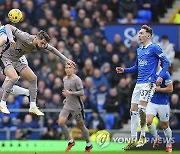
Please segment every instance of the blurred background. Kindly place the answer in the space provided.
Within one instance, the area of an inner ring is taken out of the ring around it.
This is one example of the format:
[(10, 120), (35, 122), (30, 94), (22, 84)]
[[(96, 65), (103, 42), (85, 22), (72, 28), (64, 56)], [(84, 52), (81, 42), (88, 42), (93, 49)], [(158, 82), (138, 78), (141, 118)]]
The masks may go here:
[[(170, 126), (177, 137), (177, 141), (180, 141), (180, 38), (180, 0), (86, 0), (0, 0), (0, 21), (4, 24), (9, 23), (7, 16), (8, 12), (13, 8), (19, 8), (23, 13), (23, 20), (15, 26), (22, 30), (35, 35), (41, 29), (47, 31), (51, 38), (50, 44), (55, 47), (66, 56), (76, 62), (77, 66), (76, 73), (83, 81), (85, 92), (83, 99), (86, 111), (86, 126), (90, 129), (90, 133), (96, 132), (97, 130), (106, 129), (110, 131), (112, 135), (129, 136), (130, 130), (130, 117), (129, 112), (131, 96), (136, 80), (136, 74), (116, 74), (115, 67), (120, 66), (125, 67), (129, 67), (133, 66), (136, 58), (136, 50), (139, 46), (137, 35), (139, 29), (144, 23), (149, 25), (153, 28), (154, 32), (152, 41), (159, 44), (167, 57), (171, 63), (169, 70), (172, 76), (174, 86), (174, 90), (170, 97), (171, 114), (170, 119)], [(51, 53), (45, 52), (37, 52), (26, 55), (29, 65), (38, 77), (38, 94), (37, 103), (40, 109), (45, 112), (45, 117), (38, 117), (28, 114), (29, 102), (27, 96), (10, 96), (7, 104), (11, 112), (10, 116), (0, 113), (0, 139), (7, 140), (17, 139), (18, 140), (55, 140), (64, 139), (60, 129), (57, 124), (57, 120), (59, 113), (63, 106), (63, 102), (62, 89), (63, 89), (62, 80), (65, 74), (63, 66), (63, 61)], [(81, 139), (81, 136), (76, 128), (76, 123), (72, 118), (67, 124), (70, 129), (72, 134), (75, 139)], [(20, 79), (17, 84), (28, 89), (28, 81)], [(2, 85), (5, 77), (0, 73), (0, 84)], [(157, 127), (161, 130), (158, 124), (158, 120), (156, 120)]]

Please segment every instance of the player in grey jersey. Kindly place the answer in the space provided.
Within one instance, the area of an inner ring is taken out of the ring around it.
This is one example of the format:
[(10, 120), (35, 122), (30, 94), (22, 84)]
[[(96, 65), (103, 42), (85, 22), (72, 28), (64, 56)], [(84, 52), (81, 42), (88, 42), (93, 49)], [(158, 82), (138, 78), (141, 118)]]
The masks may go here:
[(5, 75), (9, 77), (10, 80), (9, 80), (4, 89), (2, 97), (0, 104), (0, 110), (6, 114), (10, 114), (10, 113), (6, 106), (6, 102), (9, 95), (14, 84), (16, 83), (20, 76), (28, 80), (29, 82), (30, 105), (29, 113), (30, 112), (39, 115), (45, 115), (37, 108), (36, 104), (37, 92), (37, 77), (34, 73), (30, 68), (30, 67), (25, 64), (20, 62), (19, 58), (23, 55), (30, 52), (35, 51), (42, 49), (45, 49), (53, 53), (64, 60), (64, 61), (68, 61), (69, 63), (73, 63), (72, 61), (67, 58), (62, 54), (55, 48), (48, 44), (48, 42), (50, 39), (47, 33), (43, 31), (39, 31), (37, 35), (31, 35), (27, 33), (22, 31), (11, 25), (8, 24), (4, 27), (6, 27), (7, 34), (10, 44), (14, 42), (13, 37), (14, 35), (16, 39), (16, 43), (2, 51), (0, 60), (1, 66)]
[(77, 123), (77, 127), (81, 130), (86, 142), (85, 152), (90, 152), (90, 151), (92, 148), (92, 144), (90, 143), (88, 130), (87, 129), (84, 123), (84, 106), (80, 96), (84, 95), (84, 91), (82, 82), (80, 78), (76, 75), (74, 74), (75, 68), (76, 67), (67, 63), (66, 62), (65, 69), (66, 75), (63, 80), (64, 85), (64, 89), (62, 93), (66, 98), (65, 99), (63, 102), (64, 104), (63, 108), (60, 113), (58, 121), (58, 123), (60, 126), (62, 130), (62, 132), (69, 141), (66, 151), (69, 151), (75, 144), (74, 140), (71, 138), (66, 124), (65, 124), (69, 117), (70, 118), (72, 116), (74, 117)]

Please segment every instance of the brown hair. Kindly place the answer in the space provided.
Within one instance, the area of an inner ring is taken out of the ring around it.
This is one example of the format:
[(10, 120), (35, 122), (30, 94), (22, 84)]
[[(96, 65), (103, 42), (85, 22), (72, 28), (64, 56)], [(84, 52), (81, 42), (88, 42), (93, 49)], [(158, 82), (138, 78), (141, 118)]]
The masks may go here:
[(146, 30), (146, 32), (150, 34), (152, 37), (153, 32), (152, 28), (146, 25), (144, 25), (140, 28)]
[(50, 37), (49, 37), (48, 33), (42, 30), (40, 30), (37, 34), (37, 36), (40, 38), (38, 39), (42, 39), (40, 40), (45, 39), (48, 43), (50, 41)]

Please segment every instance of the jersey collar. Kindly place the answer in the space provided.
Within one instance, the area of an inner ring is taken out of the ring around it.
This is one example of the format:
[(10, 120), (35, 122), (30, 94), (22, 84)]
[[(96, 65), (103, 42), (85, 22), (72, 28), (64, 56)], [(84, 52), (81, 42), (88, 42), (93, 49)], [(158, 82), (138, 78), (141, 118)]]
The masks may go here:
[(144, 47), (142, 45), (142, 48), (146, 48), (153, 43), (151, 42)]

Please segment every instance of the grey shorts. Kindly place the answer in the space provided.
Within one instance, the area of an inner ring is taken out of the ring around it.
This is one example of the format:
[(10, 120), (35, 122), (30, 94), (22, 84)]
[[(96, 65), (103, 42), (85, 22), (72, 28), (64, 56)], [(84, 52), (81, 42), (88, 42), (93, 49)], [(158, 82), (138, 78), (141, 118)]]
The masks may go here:
[(18, 72), (16, 73), (20, 73), (22, 70), (24, 68), (28, 66), (27, 64), (19, 60), (15, 61), (9, 60), (11, 59), (4, 58), (0, 58), (0, 65), (1, 69), (5, 75), (5, 72), (11, 67), (12, 67)]
[(82, 110), (84, 109), (75, 111), (69, 110), (67, 109), (63, 107), (63, 108), (60, 113), (59, 116), (60, 117), (65, 117), (69, 119), (72, 117), (78, 122), (84, 121), (85, 116), (84, 115), (84, 110)]

